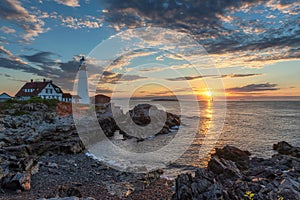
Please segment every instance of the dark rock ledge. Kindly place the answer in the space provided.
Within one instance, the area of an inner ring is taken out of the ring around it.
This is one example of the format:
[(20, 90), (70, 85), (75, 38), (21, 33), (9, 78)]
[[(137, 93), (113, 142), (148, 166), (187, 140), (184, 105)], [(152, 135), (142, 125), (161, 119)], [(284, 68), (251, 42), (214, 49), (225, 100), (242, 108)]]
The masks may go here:
[(182, 174), (177, 177), (176, 182), (176, 191), (172, 198), (174, 200), (204, 199), (215, 200), (223, 199), (228, 200), (254, 199), (261, 200), (295, 200), (300, 199), (300, 148), (291, 145), (284, 141), (273, 145), (274, 150), (278, 151), (278, 154), (273, 155), (272, 158), (264, 159), (255, 157), (250, 159), (250, 153), (231, 146), (226, 146), (221, 149), (216, 149), (216, 153), (214, 154), (209, 162), (207, 169), (197, 169), (194, 177), (189, 174)]

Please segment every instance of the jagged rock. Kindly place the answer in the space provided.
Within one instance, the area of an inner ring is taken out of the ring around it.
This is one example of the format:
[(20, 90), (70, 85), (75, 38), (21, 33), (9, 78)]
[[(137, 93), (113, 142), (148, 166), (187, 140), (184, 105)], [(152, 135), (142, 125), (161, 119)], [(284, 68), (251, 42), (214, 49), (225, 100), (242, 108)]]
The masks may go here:
[(237, 167), (240, 169), (247, 169), (249, 166), (249, 157), (251, 154), (251, 153), (247, 151), (243, 151), (237, 148), (232, 146), (226, 145), (223, 149), (216, 148), (216, 152), (211, 156), (217, 156), (220, 158), (227, 159), (225, 160), (230, 160), (236, 163)]
[(193, 195), (191, 185), (193, 181), (192, 178), (191, 174), (181, 174), (177, 177), (176, 182), (176, 194), (171, 198), (174, 200), (184, 199), (189, 200), (193, 198)]
[(300, 186), (299, 182), (296, 181), (291, 178), (286, 178), (282, 180), (278, 188), (279, 192), (280, 195), (286, 199), (300, 199)]
[(282, 154), (289, 155), (300, 158), (300, 148), (298, 147), (294, 147), (286, 142), (284, 141), (278, 143), (273, 145), (273, 149), (277, 151), (278, 151), (278, 153)]
[[(248, 159), (249, 153), (232, 147), (227, 147), (217, 150), (217, 154), (213, 155), (208, 165), (208, 171), (204, 169), (198, 169), (195, 173), (195, 177), (184, 174), (179, 175), (176, 180), (176, 188), (175, 193), (172, 198), (173, 200), (186, 199), (212, 199), (239, 200), (245, 198), (246, 191), (251, 191), (254, 195), (254, 199), (261, 200), (269, 199), (276, 200), (280, 197), (291, 200), (300, 199), (300, 172), (299, 168), (300, 164), (300, 159), (289, 155), (276, 154), (271, 158), (267, 159), (257, 158), (252, 158), (248, 163), (247, 168), (243, 165), (238, 168), (239, 160), (236, 158), (240, 158), (245, 162), (241, 163), (245, 164)], [(288, 152), (292, 149), (299, 148), (283, 143), (281, 143)]]
[(241, 173), (239, 169), (234, 162), (230, 160), (226, 160), (222, 158), (219, 158), (215, 156), (213, 157), (212, 157), (208, 164), (208, 169), (213, 172), (217, 174), (222, 174), (226, 177), (231, 177), (242, 178), (243, 175)]
[(28, 173), (17, 173), (17, 174), (9, 176), (4, 177), (2, 180), (2, 187), (5, 188), (13, 190), (30, 190), (31, 186), (30, 184), (31, 180), (31, 175)]
[(13, 155), (20, 158), (28, 156), (31, 152), (31, 147), (28, 145), (17, 145), (19, 146), (14, 146), (4, 147), (3, 149), (8, 152), (9, 152), (9, 154)]
[(36, 173), (37, 173), (38, 169), (38, 166), (37, 157), (31, 156), (27, 156), (29, 157), (22, 158), (19, 162), (21, 165), (22, 170), (27, 172), (31, 174), (32, 175)]
[[(180, 124), (180, 117), (174, 114), (160, 110), (156, 106), (148, 104), (138, 104), (131, 110), (124, 115), (122, 120), (123, 122), (123, 126), (127, 128), (127, 132), (123, 130), (119, 130), (121, 135), (122, 133), (125, 139), (135, 138), (139, 141), (143, 141), (145, 139), (153, 137), (157, 135), (171, 133), (172, 128), (172, 132), (176, 132)], [(131, 133), (127, 133), (128, 132), (129, 129)], [(153, 130), (157, 130), (154, 133)]]
[(106, 136), (109, 137), (113, 137), (115, 132), (119, 129), (115, 121), (112, 117), (108, 117), (100, 120), (99, 118), (99, 123), (101, 127), (101, 128)]

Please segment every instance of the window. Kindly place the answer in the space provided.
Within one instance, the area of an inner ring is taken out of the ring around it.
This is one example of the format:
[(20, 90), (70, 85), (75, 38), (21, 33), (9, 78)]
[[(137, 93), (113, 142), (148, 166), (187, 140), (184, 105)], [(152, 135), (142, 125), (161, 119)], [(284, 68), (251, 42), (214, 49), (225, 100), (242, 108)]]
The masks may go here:
[(52, 94), (52, 89), (49, 89), (49, 93)]
[(45, 89), (45, 93), (48, 93), (48, 89)]

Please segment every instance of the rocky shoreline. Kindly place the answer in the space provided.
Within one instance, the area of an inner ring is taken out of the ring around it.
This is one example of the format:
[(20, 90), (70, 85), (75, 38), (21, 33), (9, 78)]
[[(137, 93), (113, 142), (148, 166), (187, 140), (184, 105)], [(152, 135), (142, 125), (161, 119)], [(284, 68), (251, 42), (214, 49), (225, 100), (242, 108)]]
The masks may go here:
[[(231, 146), (226, 146), (221, 149), (216, 149), (209, 162), (207, 168), (196, 169), (194, 177), (190, 174), (181, 174), (173, 181), (160, 178), (164, 171), (158, 170), (147, 173), (136, 174), (117, 171), (87, 156), (85, 148), (77, 133), (72, 117), (65, 113), (57, 114), (56, 108), (37, 103), (38, 104), (15, 104), (12, 108), (2, 109), (0, 115), (0, 176), (1, 182), (0, 199), (99, 199), (171, 199), (175, 200), (196, 199), (254, 199), (289, 200), (300, 199), (300, 148), (292, 146), (285, 142), (280, 142), (272, 147), (279, 153), (268, 159), (250, 157), (250, 152), (241, 150)], [(164, 129), (160, 134), (166, 134), (172, 127), (180, 125), (180, 119), (177, 115), (168, 114)], [(100, 122), (109, 136), (113, 136), (112, 132), (118, 129), (113, 121), (109, 117)], [(128, 114), (135, 113), (134, 121), (143, 125), (149, 123), (149, 117), (140, 118), (144, 112), (139, 107)], [(142, 142), (145, 138), (135, 138)], [(124, 139), (128, 137), (123, 133)]]
[[(85, 148), (77, 133), (73, 119), (70, 113), (70, 109), (65, 108), (67, 114), (61, 111), (57, 113), (57, 107), (49, 107), (45, 104), (39, 103), (21, 104), (15, 103), (6, 109), (1, 110), (0, 123), (0, 176), (1, 182), (0, 195), (0, 199), (28, 199), (51, 198), (62, 198), (72, 196), (88, 198), (92, 196), (97, 199), (119, 199), (130, 195), (130, 199), (147, 199), (150, 197), (168, 199), (172, 194), (171, 181), (160, 179), (160, 176), (163, 172), (159, 170), (147, 173), (134, 174), (117, 171), (87, 156)], [(100, 125), (108, 137), (112, 137), (118, 128), (113, 119), (109, 116), (98, 121)], [(149, 118), (136, 118), (135, 121), (140, 120), (140, 123), (144, 123)], [(174, 123), (169, 121), (165, 128), (169, 129)], [(136, 112), (142, 112), (137, 106)], [(141, 141), (144, 139), (136, 137), (137, 140)], [(155, 194), (146, 191), (157, 191)], [(166, 192), (157, 192), (162, 189)], [(126, 135), (124, 139), (129, 138)]]
[(265, 159), (254, 157), (250, 159), (250, 152), (241, 150), (231, 146), (226, 146), (221, 149), (216, 149), (216, 153), (211, 156), (207, 169), (197, 169), (194, 177), (189, 174), (180, 174), (176, 180), (176, 191), (172, 198), (173, 200), (205, 199), (216, 200), (220, 199), (229, 200), (250, 199), (265, 200), (293, 200), (300, 199), (300, 147), (294, 147), (284, 141), (273, 145), (274, 150), (278, 151), (278, 154), (273, 155), (272, 158)]

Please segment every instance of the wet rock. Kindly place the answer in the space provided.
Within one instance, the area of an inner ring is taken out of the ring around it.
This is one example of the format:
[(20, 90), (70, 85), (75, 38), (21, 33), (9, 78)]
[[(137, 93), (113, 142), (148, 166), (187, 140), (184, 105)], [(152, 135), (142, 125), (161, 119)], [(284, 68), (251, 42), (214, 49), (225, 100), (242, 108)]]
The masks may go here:
[(291, 155), (291, 156), (300, 158), (300, 148), (298, 147), (294, 147), (286, 142), (284, 141), (278, 143), (273, 145), (273, 149), (277, 151), (278, 151), (278, 153), (286, 155)]
[(181, 174), (177, 177), (176, 182), (176, 194), (171, 198), (174, 200), (184, 199), (188, 200), (193, 198), (193, 191), (191, 187), (193, 180), (191, 174)]
[(122, 120), (123, 122), (122, 126), (127, 127), (127, 132), (123, 130), (119, 132), (124, 136), (125, 139), (136, 138), (140, 141), (144, 141), (140, 139), (145, 139), (153, 137), (161, 134), (165, 134), (177, 132), (178, 128), (180, 125), (180, 117), (171, 113), (158, 109), (156, 106), (148, 104), (138, 104), (131, 110), (124, 115)]
[(220, 158), (227, 159), (225, 160), (230, 160), (236, 163), (237, 167), (240, 169), (247, 169), (249, 166), (249, 157), (251, 154), (251, 153), (247, 151), (243, 151), (237, 148), (232, 146), (226, 145), (223, 149), (216, 148), (216, 152), (211, 156), (217, 156)]
[(228, 178), (229, 177), (242, 178), (243, 175), (241, 173), (239, 169), (234, 162), (230, 160), (226, 160), (222, 158), (219, 158), (215, 156), (213, 157), (212, 157), (208, 164), (208, 169), (216, 174), (222, 174), (226, 177)]
[[(251, 191), (254, 195), (254, 199), (261, 200), (269, 199), (276, 200), (280, 197), (284, 199), (300, 199), (300, 172), (299, 168), (300, 163), (300, 159), (289, 155), (277, 154), (268, 159), (254, 158), (248, 161), (249, 153), (232, 147), (227, 147), (217, 150), (216, 154), (213, 155), (208, 165), (208, 169), (198, 169), (195, 173), (194, 177), (184, 174), (179, 175), (176, 180), (176, 189), (172, 200), (187, 199), (218, 199), (235, 200), (244, 199), (246, 191)], [(291, 149), (299, 148), (284, 143), (280, 143), (285, 152), (290, 152)], [(242, 159), (243, 163), (239, 162), (238, 158)], [(247, 167), (245, 167), (244, 163), (248, 163)], [(238, 163), (241, 166), (238, 168)]]

